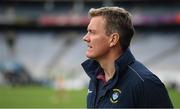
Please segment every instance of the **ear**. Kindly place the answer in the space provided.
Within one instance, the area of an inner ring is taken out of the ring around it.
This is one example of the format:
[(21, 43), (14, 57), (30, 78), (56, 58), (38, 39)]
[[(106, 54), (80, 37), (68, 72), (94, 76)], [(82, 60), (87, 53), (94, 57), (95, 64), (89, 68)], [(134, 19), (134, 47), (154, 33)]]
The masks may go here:
[(118, 33), (112, 33), (110, 37), (110, 47), (112, 47), (118, 44), (120, 39), (120, 37)]

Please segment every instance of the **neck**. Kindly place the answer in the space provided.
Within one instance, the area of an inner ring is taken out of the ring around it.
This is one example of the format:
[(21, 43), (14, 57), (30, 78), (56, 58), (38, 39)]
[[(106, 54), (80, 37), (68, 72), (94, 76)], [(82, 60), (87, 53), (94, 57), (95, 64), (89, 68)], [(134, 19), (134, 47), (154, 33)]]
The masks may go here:
[(106, 55), (102, 58), (97, 60), (103, 69), (105, 74), (105, 78), (107, 82), (109, 80), (114, 76), (115, 72), (115, 60), (121, 56), (122, 52), (121, 50), (114, 50), (116, 51), (111, 51)]

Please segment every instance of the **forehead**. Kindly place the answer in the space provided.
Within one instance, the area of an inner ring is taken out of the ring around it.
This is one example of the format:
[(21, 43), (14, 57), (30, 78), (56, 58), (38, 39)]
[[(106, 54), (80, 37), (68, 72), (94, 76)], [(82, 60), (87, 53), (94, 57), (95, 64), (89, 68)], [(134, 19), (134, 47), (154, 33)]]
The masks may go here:
[(96, 17), (92, 17), (88, 26), (88, 29), (102, 29), (100, 28), (104, 29), (105, 25), (105, 18), (102, 16), (94, 16)]

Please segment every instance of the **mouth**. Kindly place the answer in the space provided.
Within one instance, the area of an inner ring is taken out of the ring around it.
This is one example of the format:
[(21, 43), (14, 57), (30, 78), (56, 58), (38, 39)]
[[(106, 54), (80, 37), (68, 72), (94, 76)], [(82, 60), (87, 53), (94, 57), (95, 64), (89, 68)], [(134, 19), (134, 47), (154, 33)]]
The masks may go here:
[(92, 48), (92, 46), (88, 45), (87, 44), (88, 48)]

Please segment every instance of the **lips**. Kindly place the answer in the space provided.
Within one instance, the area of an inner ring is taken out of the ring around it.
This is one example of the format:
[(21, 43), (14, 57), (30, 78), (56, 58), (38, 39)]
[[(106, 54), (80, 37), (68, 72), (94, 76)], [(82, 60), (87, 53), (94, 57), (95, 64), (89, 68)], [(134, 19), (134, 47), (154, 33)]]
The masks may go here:
[(92, 48), (92, 46), (88, 45), (88, 48)]

